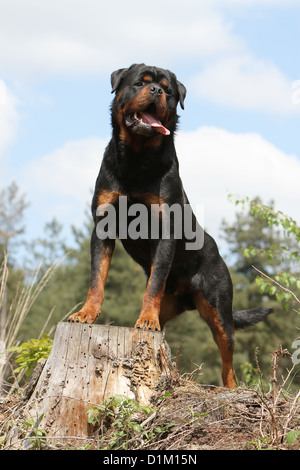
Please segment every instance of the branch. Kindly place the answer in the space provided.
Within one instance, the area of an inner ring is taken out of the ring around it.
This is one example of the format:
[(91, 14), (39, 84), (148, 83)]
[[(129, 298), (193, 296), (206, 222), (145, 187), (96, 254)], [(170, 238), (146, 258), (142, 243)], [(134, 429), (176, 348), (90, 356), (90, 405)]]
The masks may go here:
[(286, 288), (276, 281), (275, 280), (271, 278), (267, 275), (259, 270), (259, 269), (252, 265), (253, 268), (259, 273), (278, 286), (285, 291), (292, 295), (299, 304), (300, 302), (300, 301), (294, 293), (290, 290)]

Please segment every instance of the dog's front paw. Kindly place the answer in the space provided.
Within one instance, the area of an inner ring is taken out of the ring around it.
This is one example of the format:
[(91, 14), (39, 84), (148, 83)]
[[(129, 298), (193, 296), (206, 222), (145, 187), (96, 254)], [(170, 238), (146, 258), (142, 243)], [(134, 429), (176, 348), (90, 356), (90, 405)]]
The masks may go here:
[(79, 311), (69, 316), (68, 321), (69, 322), (75, 322), (86, 323), (90, 324), (94, 323), (99, 315), (100, 314), (83, 308)]
[(160, 324), (157, 315), (146, 313), (142, 313), (138, 319), (135, 325), (135, 328), (150, 330), (155, 331), (160, 331)]

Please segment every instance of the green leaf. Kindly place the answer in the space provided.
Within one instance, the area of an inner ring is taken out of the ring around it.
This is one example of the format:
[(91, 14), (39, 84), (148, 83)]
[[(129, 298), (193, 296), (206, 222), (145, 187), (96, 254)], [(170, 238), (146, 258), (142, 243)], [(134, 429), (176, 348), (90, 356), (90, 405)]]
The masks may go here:
[(292, 444), (295, 439), (299, 436), (300, 436), (300, 430), (293, 430), (295, 431), (291, 431), (287, 434), (286, 439), (288, 444)]
[(154, 409), (150, 407), (146, 406), (141, 406), (141, 410), (146, 414), (149, 414), (154, 412)]
[(139, 424), (134, 422), (130, 422), (132, 423), (129, 423), (129, 425), (134, 431), (135, 432), (137, 433), (140, 432), (141, 428)]
[(35, 422), (35, 420), (33, 419), (32, 419), (25, 421), (24, 424), (25, 425), (28, 427), (30, 427), (34, 426)]
[(115, 406), (119, 406), (126, 398), (122, 395), (116, 394), (113, 399), (113, 405)]

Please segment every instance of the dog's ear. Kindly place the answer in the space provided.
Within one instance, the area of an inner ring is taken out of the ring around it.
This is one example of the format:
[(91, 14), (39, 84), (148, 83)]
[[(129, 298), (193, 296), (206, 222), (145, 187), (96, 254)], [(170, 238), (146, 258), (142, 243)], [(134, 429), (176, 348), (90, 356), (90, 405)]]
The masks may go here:
[(120, 84), (124, 76), (128, 70), (128, 68), (123, 68), (115, 71), (111, 74), (111, 78), (112, 92), (110, 93), (114, 93), (116, 91)]
[(179, 101), (182, 109), (184, 109), (184, 102), (186, 95), (187, 91), (185, 86), (180, 82), (177, 80), (176, 80), (178, 95), (179, 93)]

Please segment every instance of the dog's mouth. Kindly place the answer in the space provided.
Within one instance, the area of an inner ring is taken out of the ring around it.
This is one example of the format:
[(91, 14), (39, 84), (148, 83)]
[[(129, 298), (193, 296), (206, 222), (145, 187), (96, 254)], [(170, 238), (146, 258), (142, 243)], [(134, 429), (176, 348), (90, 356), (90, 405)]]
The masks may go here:
[(135, 111), (129, 112), (126, 116), (125, 121), (126, 125), (132, 132), (146, 136), (151, 136), (156, 132), (160, 133), (164, 135), (170, 135), (170, 131), (164, 126), (157, 116), (154, 107), (150, 106), (150, 107), (143, 111)]

